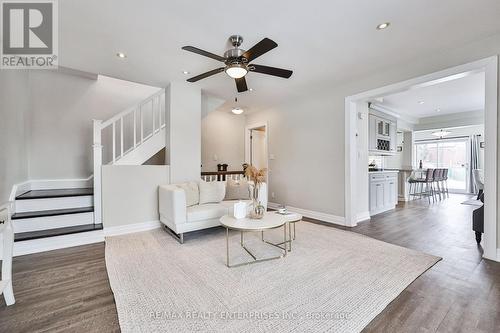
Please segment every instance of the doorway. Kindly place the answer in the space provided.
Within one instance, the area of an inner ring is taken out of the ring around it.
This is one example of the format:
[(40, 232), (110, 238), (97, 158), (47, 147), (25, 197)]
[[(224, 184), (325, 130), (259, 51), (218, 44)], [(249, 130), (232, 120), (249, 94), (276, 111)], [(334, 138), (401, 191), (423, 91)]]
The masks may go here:
[(265, 168), (268, 169), (268, 128), (267, 123), (258, 123), (250, 126), (246, 126), (245, 131), (245, 162), (256, 167), (256, 168), (261, 169)]
[(444, 139), (415, 142), (415, 158), (414, 165), (419, 165), (421, 160), (424, 169), (429, 169), (443, 168), (448, 169), (448, 188), (451, 192), (464, 194), (469, 192), (468, 186), (469, 182), (469, 165), (468, 156), (471, 156), (468, 152), (468, 138), (452, 138), (448, 139)]
[(358, 155), (357, 140), (358, 134), (356, 130), (357, 118), (363, 116), (357, 111), (360, 103), (386, 95), (411, 90), (417, 88), (430, 86), (476, 73), (483, 72), (485, 85), (485, 97), (484, 112), (485, 116), (484, 127), (484, 141), (487, 142), (484, 153), (484, 181), (484, 193), (488, 193), (484, 200), (484, 250), (483, 257), (491, 260), (500, 261), (500, 253), (497, 257), (497, 234), (498, 230), (497, 219), (497, 137), (498, 87), (498, 57), (494, 56), (473, 62), (386, 86), (346, 97), (345, 102), (345, 220), (345, 226), (352, 227), (357, 226), (358, 196), (357, 181)]

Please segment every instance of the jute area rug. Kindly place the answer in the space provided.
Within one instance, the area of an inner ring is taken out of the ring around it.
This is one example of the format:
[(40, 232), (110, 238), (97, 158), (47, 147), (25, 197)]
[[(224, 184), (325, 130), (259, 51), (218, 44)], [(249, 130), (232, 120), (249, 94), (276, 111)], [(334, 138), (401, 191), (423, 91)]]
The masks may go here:
[[(437, 262), (440, 258), (383, 242), (368, 237), (326, 226), (301, 221), (296, 227), (297, 236), (292, 249), (285, 258), (233, 268), (225, 267), (226, 253), (225, 229), (217, 228), (188, 235), (182, 246), (162, 229), (145, 232), (106, 238), (106, 263), (111, 286), (115, 299), (122, 332), (324, 332), (359, 332), (413, 281)], [(262, 242), (259, 233), (245, 233), (245, 244), (260, 257), (273, 256), (280, 253), (279, 249)], [(240, 235), (236, 232), (230, 232), (230, 251), (232, 264), (252, 259), (239, 245)], [(277, 229), (264, 233), (268, 240), (277, 242), (283, 239), (283, 231)]]

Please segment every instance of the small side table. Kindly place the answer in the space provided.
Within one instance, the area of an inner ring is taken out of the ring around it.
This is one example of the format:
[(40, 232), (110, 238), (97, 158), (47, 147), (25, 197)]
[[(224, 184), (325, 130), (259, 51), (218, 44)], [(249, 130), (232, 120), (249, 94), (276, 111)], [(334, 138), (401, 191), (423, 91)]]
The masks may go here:
[[(283, 242), (279, 243), (274, 243), (264, 240), (264, 231), (261, 232), (261, 237), (262, 241), (266, 243), (277, 247), (281, 249), (286, 250), (288, 243), (288, 252), (290, 252), (292, 248), (292, 242), (296, 237), (296, 223), (302, 221), (302, 215), (295, 213), (290, 212), (283, 214), (277, 213), (279, 212), (274, 212), (274, 214), (281, 216), (287, 221), (288, 227), (288, 239)], [(293, 225), (293, 238), (292, 235), (292, 223)]]

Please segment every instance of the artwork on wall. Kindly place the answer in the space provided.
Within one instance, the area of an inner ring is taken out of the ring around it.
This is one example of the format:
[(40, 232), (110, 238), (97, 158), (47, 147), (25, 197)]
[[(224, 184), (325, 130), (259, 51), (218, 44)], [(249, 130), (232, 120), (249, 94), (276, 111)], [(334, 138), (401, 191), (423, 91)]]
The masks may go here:
[(483, 141), (484, 142), (480, 142), (480, 148), (484, 149), (485, 147), (485, 142)]
[(397, 152), (402, 152), (403, 151), (403, 147), (401, 146), (397, 146)]

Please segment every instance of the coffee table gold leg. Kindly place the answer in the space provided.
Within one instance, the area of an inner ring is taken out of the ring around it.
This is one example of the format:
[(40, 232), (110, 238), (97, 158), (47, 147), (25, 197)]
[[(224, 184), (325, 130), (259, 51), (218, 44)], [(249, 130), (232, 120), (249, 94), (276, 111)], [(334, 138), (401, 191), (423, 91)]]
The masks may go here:
[(289, 253), (292, 249), (292, 240), (291, 231), (291, 227), (290, 223), (288, 223), (289, 237), (288, 236), (289, 248)]
[(226, 228), (226, 266), (229, 267), (230, 267), (229, 262), (229, 228)]
[(287, 241), (287, 236), (286, 227), (288, 223), (286, 223), (282, 226), (284, 226), (284, 244), (283, 242), (284, 248), (284, 256), (288, 255), (287, 254), (287, 247), (286, 243), (287, 245), (286, 239)]
[(293, 223), (294, 229), (293, 236), (293, 240), (295, 240), (296, 236), (296, 230), (295, 225), (296, 227), (296, 223), (297, 222)]
[(240, 239), (240, 243), (242, 247), (243, 245), (243, 231), (241, 231)]

